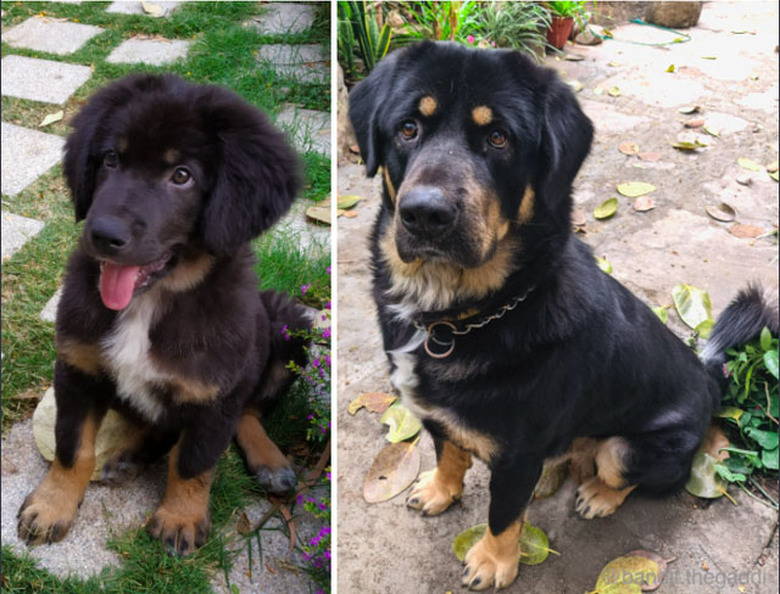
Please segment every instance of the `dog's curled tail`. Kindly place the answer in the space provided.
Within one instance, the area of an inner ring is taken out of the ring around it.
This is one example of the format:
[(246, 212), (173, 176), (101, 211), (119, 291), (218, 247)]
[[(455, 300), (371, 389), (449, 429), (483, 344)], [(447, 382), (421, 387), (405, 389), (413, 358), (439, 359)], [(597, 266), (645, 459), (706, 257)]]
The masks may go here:
[(778, 335), (778, 306), (776, 297), (770, 298), (758, 284), (751, 284), (745, 289), (741, 290), (718, 318), (713, 328), (708, 342), (700, 354), (701, 359), (709, 371), (722, 387), (725, 378), (722, 367), (726, 360), (726, 350), (737, 347), (757, 338), (766, 326), (774, 336)]

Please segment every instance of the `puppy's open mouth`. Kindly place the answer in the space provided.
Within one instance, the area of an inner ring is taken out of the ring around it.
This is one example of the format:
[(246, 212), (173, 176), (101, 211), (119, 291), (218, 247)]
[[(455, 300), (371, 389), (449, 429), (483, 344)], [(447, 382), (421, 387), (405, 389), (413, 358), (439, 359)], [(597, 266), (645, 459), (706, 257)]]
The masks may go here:
[(173, 253), (167, 253), (157, 260), (142, 266), (130, 265), (122, 265), (106, 260), (101, 261), (100, 270), (101, 270), (99, 287), (102, 301), (107, 308), (118, 311), (127, 307), (134, 295), (150, 286), (152, 282), (170, 269), (168, 265), (173, 259)]

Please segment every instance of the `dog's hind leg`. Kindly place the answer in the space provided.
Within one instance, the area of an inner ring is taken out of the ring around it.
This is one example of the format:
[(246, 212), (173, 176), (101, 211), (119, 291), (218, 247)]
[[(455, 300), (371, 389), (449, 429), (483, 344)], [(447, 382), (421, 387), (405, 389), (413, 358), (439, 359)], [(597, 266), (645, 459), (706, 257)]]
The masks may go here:
[[(590, 447), (581, 448), (580, 453), (589, 452), (593, 454), (592, 463), (596, 473), (589, 475), (585, 474), (577, 491), (575, 509), (584, 519), (592, 519), (596, 517), (604, 517), (613, 514), (637, 486), (628, 483), (626, 476), (630, 446), (624, 438), (618, 437), (613, 437), (603, 441), (587, 440)], [(588, 457), (583, 454), (583, 459)]]
[(106, 461), (101, 470), (100, 483), (117, 486), (123, 484), (135, 477), (144, 466), (157, 460), (170, 451), (179, 436), (176, 432), (161, 432), (153, 427), (136, 425), (134, 424), (125, 439), (124, 443), (119, 447), (114, 455)]
[(293, 490), (297, 484), (297, 478), (289, 462), (280, 450), (268, 436), (260, 421), (259, 413), (249, 408), (243, 414), (239, 421), (236, 433), (236, 440), (244, 456), (248, 469), (255, 477), (259, 484), (267, 488), (270, 492), (280, 494)]

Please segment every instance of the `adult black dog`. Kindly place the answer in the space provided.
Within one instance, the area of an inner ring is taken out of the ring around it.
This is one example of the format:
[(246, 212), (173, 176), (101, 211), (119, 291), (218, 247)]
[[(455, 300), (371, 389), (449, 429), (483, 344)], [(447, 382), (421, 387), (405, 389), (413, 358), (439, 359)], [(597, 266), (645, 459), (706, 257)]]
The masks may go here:
[(585, 519), (612, 514), (634, 488), (657, 495), (677, 490), (686, 482), (693, 458), (721, 396), (715, 377), (725, 348), (756, 336), (765, 323), (777, 328), (777, 318), (754, 288), (742, 293), (715, 328), (706, 366), (656, 318), (655, 314), (614, 279), (599, 270), (589, 249), (570, 232), (571, 185), (592, 144), (592, 126), (570, 91), (555, 75), (517, 52), (471, 50), (458, 45), (427, 43), (394, 52), (354, 89), (350, 99), (350, 114), (369, 177), (383, 167), (384, 186), (382, 208), (372, 234), (374, 289), (386, 349), (392, 364), (392, 379), (406, 406), (422, 418), (436, 445), (437, 469), (423, 474), (406, 503), (428, 515), (439, 514), (461, 496), (464, 475), (474, 453), (491, 467), (488, 532), (467, 554), (463, 583), (474, 589), (508, 586), (518, 573), (518, 539), (524, 513), (546, 460), (566, 456), (580, 485), (575, 507)]
[(208, 502), (214, 467), (234, 434), (252, 473), (273, 492), (289, 491), (296, 483), (294, 471), (259, 423), (261, 414), (294, 380), (285, 366), (290, 361), (305, 362), (304, 342), (300, 339), (284, 340), (281, 330), (309, 327), (303, 310), (278, 293), (259, 291), (248, 241), (273, 224), (290, 206), (299, 187), (297, 158), (263, 114), (226, 89), (191, 84), (173, 76), (132, 75), (98, 91), (72, 122), (74, 130), (67, 141), (64, 168), (77, 220), (86, 219), (81, 241), (69, 263), (56, 322), (57, 358), (54, 382), (57, 406), (55, 462), (38, 488), (27, 497), (19, 512), (18, 535), (30, 544), (61, 540), (71, 526), (95, 465), (95, 436), (108, 407), (117, 408), (137, 424), (137, 433), (120, 454), (103, 468), (103, 479), (118, 482), (134, 467), (171, 450), (166, 493), (148, 528), (162, 539), (171, 551), (184, 556), (204, 543), (210, 526)]

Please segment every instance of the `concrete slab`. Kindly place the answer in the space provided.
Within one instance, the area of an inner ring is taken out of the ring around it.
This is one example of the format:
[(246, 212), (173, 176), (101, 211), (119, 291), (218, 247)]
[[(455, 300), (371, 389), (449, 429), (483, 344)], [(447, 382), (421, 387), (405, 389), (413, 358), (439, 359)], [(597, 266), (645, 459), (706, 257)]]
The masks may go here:
[(1, 242), (2, 246), (1, 260), (9, 258), (17, 251), (22, 248), (27, 241), (36, 235), (44, 228), (45, 224), (41, 221), (9, 213), (3, 212), (0, 216), (2, 220), (2, 238)]
[(112, 63), (144, 63), (152, 65), (161, 65), (171, 63), (186, 57), (191, 42), (182, 40), (172, 40), (128, 39), (115, 48), (105, 61)]
[(59, 288), (46, 304), (40, 315), (41, 319), (48, 322), (54, 323), (56, 320), (57, 309), (62, 293), (62, 288)]
[[(144, 15), (149, 14), (144, 11), (142, 3), (133, 1), (122, 0), (111, 3), (105, 12), (124, 14), (135, 14)], [(152, 3), (160, 7), (163, 11), (163, 16), (169, 15), (183, 2), (177, 1), (157, 1)]]
[(47, 171), (60, 160), (65, 140), (61, 137), (2, 122), (2, 194), (10, 196), (16, 195), (41, 175)]
[(6, 31), (2, 36), (2, 41), (13, 47), (25, 48), (62, 55), (66, 55), (74, 52), (84, 45), (88, 40), (102, 33), (104, 29), (94, 26), (68, 22), (60, 22), (45, 17), (35, 16)]
[(294, 144), (301, 152), (315, 151), (327, 155), (331, 155), (331, 128), (330, 123), (331, 119), (329, 113), (301, 108), (291, 104), (286, 104), (276, 117), (276, 123), (291, 136)]
[(323, 46), (315, 44), (294, 45), (280, 44), (261, 45), (258, 54), (258, 61), (272, 64), (278, 75), (282, 77), (294, 78), (300, 82), (319, 83), (329, 83), (330, 77), (330, 55)]
[(253, 18), (248, 24), (262, 35), (282, 35), (302, 32), (308, 30), (314, 22), (314, 6), (310, 5), (291, 2), (272, 2), (265, 5), (265, 9), (262, 14)]
[(289, 212), (271, 229), (270, 233), (275, 236), (287, 239), (294, 238), (301, 254), (311, 254), (313, 258), (330, 252), (331, 246), (331, 228), (323, 225), (318, 225), (308, 220), (305, 213), (307, 208), (314, 205), (314, 201), (302, 200), (296, 200)]
[(85, 66), (13, 55), (2, 58), (2, 95), (56, 104), (63, 104), (83, 84), (91, 77), (91, 69)]

